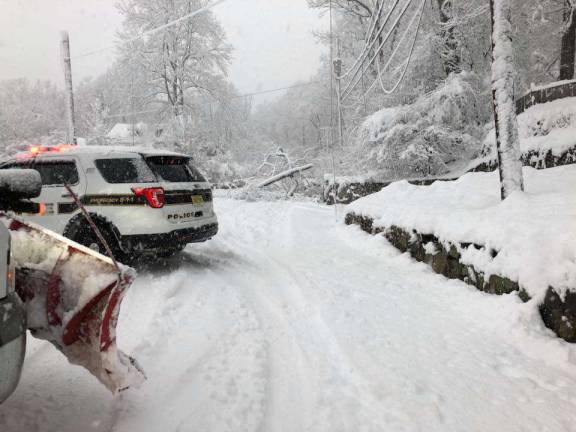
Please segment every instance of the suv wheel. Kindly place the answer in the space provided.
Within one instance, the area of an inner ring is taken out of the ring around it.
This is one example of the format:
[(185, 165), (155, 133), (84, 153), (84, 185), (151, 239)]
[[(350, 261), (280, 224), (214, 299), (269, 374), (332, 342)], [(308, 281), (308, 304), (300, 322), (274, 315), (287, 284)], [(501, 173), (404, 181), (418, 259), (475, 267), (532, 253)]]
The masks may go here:
[[(69, 225), (65, 231), (64, 236), (78, 243), (104, 255), (108, 255), (106, 248), (85, 218), (82, 216), (74, 219)], [(123, 252), (113, 231), (113, 229), (106, 220), (96, 215), (91, 215), (94, 222), (99, 229), (103, 237), (110, 249), (116, 260), (120, 262), (127, 263), (129, 256)]]

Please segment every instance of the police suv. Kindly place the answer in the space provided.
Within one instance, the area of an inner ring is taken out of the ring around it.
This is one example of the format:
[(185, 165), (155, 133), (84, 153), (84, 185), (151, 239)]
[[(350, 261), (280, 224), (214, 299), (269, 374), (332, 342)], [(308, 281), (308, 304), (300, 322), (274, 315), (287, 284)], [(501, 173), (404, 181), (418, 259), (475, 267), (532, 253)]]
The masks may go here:
[(0, 169), (15, 168), (29, 168), (39, 171), (42, 181), (42, 193), (35, 200), (39, 205), (39, 213), (22, 215), (24, 219), (37, 223), (70, 239), (105, 254), (105, 248), (79, 208), (76, 197), (96, 224), (116, 258), (122, 261), (130, 261), (143, 255), (170, 256), (182, 250), (187, 244), (206, 241), (216, 235), (218, 228), (217, 218), (214, 212), (211, 186), (195, 167), (190, 157), (176, 153), (131, 147), (89, 146), (60, 145), (56, 146), (32, 146), (30, 150), (0, 164)]

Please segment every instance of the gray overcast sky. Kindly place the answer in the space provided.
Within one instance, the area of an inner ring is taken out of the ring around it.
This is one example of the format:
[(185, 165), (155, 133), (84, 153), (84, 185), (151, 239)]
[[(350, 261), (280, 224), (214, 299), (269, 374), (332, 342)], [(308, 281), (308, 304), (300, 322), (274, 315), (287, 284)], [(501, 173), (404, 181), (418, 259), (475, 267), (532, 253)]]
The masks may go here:
[[(298, 80), (308, 78), (317, 70), (324, 47), (316, 43), (311, 31), (327, 28), (327, 17), (320, 18), (316, 12), (308, 9), (305, 0), (229, 0), (213, 9), (226, 30), (229, 41), (235, 48), (234, 59), (230, 72), (231, 79), (242, 92), (249, 92), (289, 85)], [(59, 60), (59, 31), (66, 28), (71, 35), (72, 56), (114, 44), (116, 32), (123, 20), (114, 7), (115, 0), (0, 0), (0, 80), (21, 77), (36, 79), (51, 79), (60, 85), (62, 78)], [(76, 82), (82, 78), (103, 72), (114, 57), (114, 49), (106, 52), (74, 61), (73, 66)]]

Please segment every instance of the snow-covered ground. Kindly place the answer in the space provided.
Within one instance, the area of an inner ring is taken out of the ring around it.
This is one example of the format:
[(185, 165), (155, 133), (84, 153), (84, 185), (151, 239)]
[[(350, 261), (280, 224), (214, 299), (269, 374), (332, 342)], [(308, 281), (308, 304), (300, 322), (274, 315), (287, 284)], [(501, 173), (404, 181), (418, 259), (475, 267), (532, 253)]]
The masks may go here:
[(390, 431), (573, 431), (576, 402), (576, 348), (552, 336), (540, 323), (533, 309), (521, 303), (515, 295), (499, 297), (487, 295), (456, 281), (447, 280), (390, 247), (385, 240), (335, 222), (333, 210), (310, 203), (279, 202), (257, 203), (223, 200), (216, 202), (222, 225), (221, 233), (212, 242), (189, 247), (181, 259), (156, 264), (142, 271), (125, 302), (119, 326), (119, 346), (139, 359), (149, 377), (139, 390), (131, 390), (114, 398), (87, 372), (71, 365), (48, 344), (31, 339), (22, 381), (16, 393), (0, 409), (0, 432), (154, 431), (263, 431), (326, 432)]

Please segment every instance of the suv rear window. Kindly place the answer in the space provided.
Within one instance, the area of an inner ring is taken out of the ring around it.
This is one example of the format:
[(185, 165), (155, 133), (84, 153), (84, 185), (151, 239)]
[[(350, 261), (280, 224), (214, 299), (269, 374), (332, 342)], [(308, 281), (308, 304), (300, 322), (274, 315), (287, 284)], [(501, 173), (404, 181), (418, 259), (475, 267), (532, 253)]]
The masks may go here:
[(143, 159), (135, 158), (118, 158), (116, 159), (104, 159), (96, 160), (95, 164), (98, 170), (106, 182), (114, 184), (125, 183), (152, 183), (157, 181), (154, 175)]
[(190, 159), (187, 164), (188, 167), (193, 177), (193, 181), (198, 182), (206, 182), (206, 179), (200, 172), (193, 164), (191, 159)]
[(189, 158), (174, 156), (154, 156), (146, 158), (146, 160), (154, 173), (164, 181), (169, 182), (201, 182), (205, 181), (201, 174), (191, 165)]

